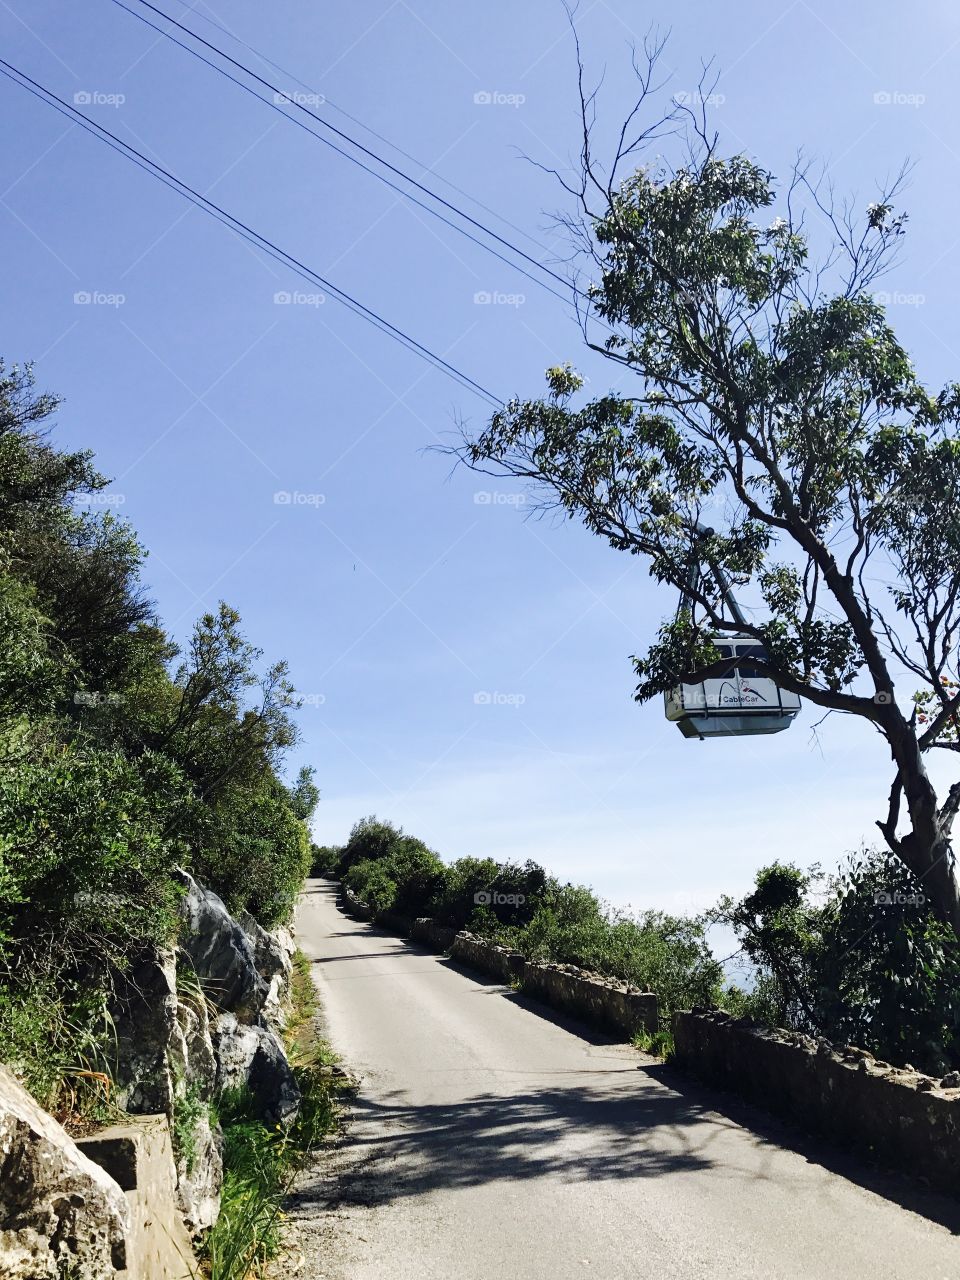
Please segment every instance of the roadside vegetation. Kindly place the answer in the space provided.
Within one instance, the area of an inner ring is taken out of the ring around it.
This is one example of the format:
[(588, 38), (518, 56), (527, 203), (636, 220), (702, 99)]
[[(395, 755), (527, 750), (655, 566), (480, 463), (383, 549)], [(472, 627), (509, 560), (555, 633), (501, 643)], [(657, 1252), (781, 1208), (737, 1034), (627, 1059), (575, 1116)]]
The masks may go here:
[(491, 859), (462, 858), (448, 864), (421, 842), (388, 823), (372, 817), (358, 821), (343, 849), (319, 849), (313, 873), (342, 875), (343, 883), (377, 911), (391, 911), (410, 916), (429, 916), (441, 924), (466, 929), (522, 952), (529, 959), (569, 963), (658, 991), (665, 1010), (715, 1003), (726, 998), (723, 969), (709, 950), (705, 918), (676, 916), (655, 911), (633, 914), (608, 907), (589, 888), (561, 882), (532, 861), (517, 865)]
[(336, 1056), (316, 1034), (317, 999), (306, 958), (297, 951), (284, 1038), (288, 1054), (302, 1098), (296, 1120), (289, 1126), (270, 1126), (259, 1120), (256, 1105), (248, 1090), (223, 1091), (215, 1109), (224, 1137), (224, 1178), (219, 1219), (204, 1241), (198, 1275), (208, 1280), (244, 1280), (265, 1275), (268, 1264), (279, 1257), (291, 1244), (284, 1209), (296, 1178), (310, 1156), (336, 1128), (338, 1095), (352, 1087), (350, 1077), (338, 1069)]
[(108, 1104), (112, 1034), (109, 1011), (113, 981), (144, 949), (176, 941), (178, 887), (171, 873), (180, 866), (222, 895), (232, 911), (247, 910), (268, 928), (289, 917), (310, 862), (307, 822), (318, 798), (309, 769), (287, 786), (280, 775), (285, 755), (298, 739), (293, 717), (298, 704), (283, 662), (268, 664), (243, 633), (239, 616), (227, 603), (199, 618), (182, 650), (164, 631), (146, 594), (142, 573), (146, 552), (116, 507), (88, 452), (60, 451), (49, 438), (58, 400), (35, 390), (30, 368), (0, 366), (0, 687), (0, 1055), (45, 1106), (62, 1117)]
[[(758, 872), (755, 889), (741, 900), (726, 897), (700, 916), (675, 916), (655, 911), (631, 913), (605, 905), (588, 887), (560, 882), (533, 861), (520, 865), (466, 857), (450, 863), (390, 823), (370, 817), (357, 822), (343, 848), (317, 848), (312, 873), (342, 877), (344, 884), (375, 910), (430, 917), (442, 924), (466, 929), (522, 952), (529, 959), (568, 963), (657, 992), (664, 1017), (664, 1031), (637, 1043), (648, 1052), (670, 1053), (669, 1014), (682, 1008), (718, 1007), (762, 1025), (786, 1027), (865, 1047), (886, 1061), (939, 1073), (960, 1066), (960, 964), (950, 928), (932, 911), (911, 871), (890, 851), (861, 851), (833, 876), (776, 863)], [(708, 934), (713, 925), (725, 925), (736, 933), (744, 978), (732, 984), (709, 947)]]

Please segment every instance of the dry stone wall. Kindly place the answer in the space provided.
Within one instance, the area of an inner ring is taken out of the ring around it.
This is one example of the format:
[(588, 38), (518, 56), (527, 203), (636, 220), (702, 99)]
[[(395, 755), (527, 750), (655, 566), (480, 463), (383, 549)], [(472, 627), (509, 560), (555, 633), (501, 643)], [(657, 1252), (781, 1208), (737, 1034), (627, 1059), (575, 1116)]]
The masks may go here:
[(841, 1047), (783, 1030), (764, 1030), (719, 1011), (675, 1013), (673, 1031), (677, 1064), (700, 1078), (729, 1089), (797, 1123), (866, 1152), (897, 1170), (925, 1178), (933, 1185), (957, 1194), (960, 1189), (960, 1077), (954, 1073), (940, 1081), (875, 1059), (867, 1051), (850, 1046)]
[(645, 992), (624, 982), (587, 973), (571, 965), (526, 962), (522, 970), (521, 983), (524, 992), (598, 1027), (630, 1037), (641, 1031), (657, 1031), (659, 1018), (657, 996), (650, 992)]

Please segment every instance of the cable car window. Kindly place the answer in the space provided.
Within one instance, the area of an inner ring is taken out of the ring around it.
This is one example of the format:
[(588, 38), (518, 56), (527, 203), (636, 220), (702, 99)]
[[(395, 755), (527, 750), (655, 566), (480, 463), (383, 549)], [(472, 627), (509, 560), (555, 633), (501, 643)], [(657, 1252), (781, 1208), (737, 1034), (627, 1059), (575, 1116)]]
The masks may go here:
[(765, 678), (753, 665), (750, 660), (759, 661), (768, 661), (768, 654), (762, 646), (752, 646), (740, 649), (737, 661), (737, 668), (741, 677), (748, 678)]

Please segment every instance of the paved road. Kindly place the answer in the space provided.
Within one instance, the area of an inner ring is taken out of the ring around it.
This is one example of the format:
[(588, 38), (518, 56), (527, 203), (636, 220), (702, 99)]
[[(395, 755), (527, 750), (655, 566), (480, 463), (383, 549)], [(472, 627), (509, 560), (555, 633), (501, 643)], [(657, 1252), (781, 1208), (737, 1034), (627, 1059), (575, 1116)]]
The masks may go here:
[(508, 991), (337, 911), (333, 887), (313, 880), (298, 913), (299, 943), (312, 961), (332, 1044), (363, 1080), (344, 1143), (305, 1178), (291, 1213), (303, 1229), (308, 1280), (627, 1280), (959, 1280), (960, 1207), (809, 1145), (756, 1112), (693, 1085), (636, 1052), (556, 1020)]

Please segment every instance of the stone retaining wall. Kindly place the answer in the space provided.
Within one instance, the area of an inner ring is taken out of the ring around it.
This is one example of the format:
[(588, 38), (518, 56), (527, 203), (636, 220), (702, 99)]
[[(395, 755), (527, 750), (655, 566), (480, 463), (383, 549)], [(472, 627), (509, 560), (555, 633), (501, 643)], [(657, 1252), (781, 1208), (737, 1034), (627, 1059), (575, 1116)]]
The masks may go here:
[(408, 938), (411, 933), (413, 922), (412, 918), (390, 911), (376, 913), (374, 918), (376, 923), (389, 931)]
[(569, 965), (526, 962), (522, 974), (522, 990), (552, 1006), (570, 1013), (598, 1027), (632, 1036), (642, 1030), (657, 1031), (659, 1019), (657, 996), (650, 992), (643, 992), (627, 983), (590, 974)]
[(490, 943), (465, 931), (457, 933), (449, 950), (451, 957), (509, 983), (521, 976), (525, 963), (523, 955), (507, 948)]
[(373, 909), (365, 903), (347, 887), (341, 883), (341, 892), (343, 901), (349, 913), (358, 919), (365, 921), (372, 921), (374, 914)]
[(422, 943), (437, 951), (444, 952), (450, 949), (458, 932), (456, 928), (439, 925), (429, 918), (421, 917), (414, 921), (410, 931), (411, 940)]
[(673, 1020), (676, 1064), (703, 1079), (727, 1088), (807, 1128), (814, 1129), (864, 1151), (900, 1171), (926, 1178), (931, 1184), (956, 1194), (960, 1188), (960, 1087), (945, 1088), (937, 1080), (875, 1060), (866, 1050), (837, 1046), (784, 1030), (762, 1030), (722, 1012), (692, 1012), (675, 1013)]

